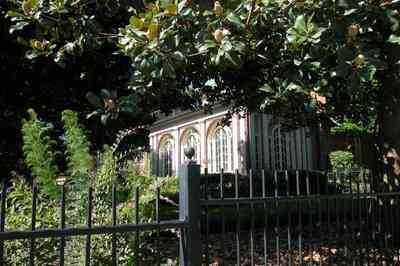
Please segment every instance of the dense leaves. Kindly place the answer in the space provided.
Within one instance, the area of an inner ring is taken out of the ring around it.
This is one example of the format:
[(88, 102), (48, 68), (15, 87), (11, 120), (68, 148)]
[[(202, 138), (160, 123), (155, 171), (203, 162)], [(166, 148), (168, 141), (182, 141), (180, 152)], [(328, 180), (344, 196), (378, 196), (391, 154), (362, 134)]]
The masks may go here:
[[(396, 121), (398, 93), (394, 88), (400, 83), (398, 78), (399, 10), (398, 1), (382, 0), (347, 1), (281, 0), (203, 1), (149, 1), (139, 5), (129, 1), (99, 2), (66, 1), (62, 0), (44, 1), (30, 0), (9, 5), (7, 15), (11, 22), (10, 31), (18, 42), (26, 47), (26, 57), (35, 62), (46, 59), (61, 67), (76, 66), (74, 73), (84, 81), (105, 80), (108, 86), (91, 85), (89, 97), (97, 109), (93, 114), (98, 115), (105, 124), (110, 120), (119, 120), (127, 115), (140, 121), (143, 116), (137, 110), (145, 109), (147, 114), (154, 110), (169, 111), (174, 108), (208, 109), (215, 103), (222, 103), (234, 110), (264, 111), (281, 117), (289, 125), (315, 125), (321, 123), (328, 128), (335, 127), (341, 132), (348, 128), (349, 123), (366, 133), (378, 137), (377, 142), (382, 149), (386, 139), (391, 143), (395, 130), (391, 131), (389, 125)], [(110, 91), (110, 95), (99, 95), (103, 87)], [(101, 71), (93, 71), (93, 66), (100, 67)], [(103, 73), (108, 79), (100, 79)]]
[(67, 159), (69, 167), (69, 173), (72, 178), (75, 182), (83, 184), (83, 185), (88, 184), (89, 177), (92, 173), (94, 169), (94, 161), (90, 153), (90, 144), (82, 126), (79, 122), (77, 113), (70, 110), (66, 110), (62, 112), (62, 121), (64, 125), (65, 134), (64, 139), (66, 150)]
[(51, 125), (40, 121), (37, 116), (34, 110), (29, 110), (29, 119), (23, 121), (23, 125), (22, 129), (24, 145), (23, 146), (23, 150), (25, 157), (25, 161), (32, 172), (33, 176), (36, 178), (38, 183), (43, 186), (44, 192), (48, 195), (55, 196), (57, 192), (56, 181), (59, 171), (56, 161), (56, 152), (54, 151), (55, 141), (50, 138), (49, 134), (52, 127)]

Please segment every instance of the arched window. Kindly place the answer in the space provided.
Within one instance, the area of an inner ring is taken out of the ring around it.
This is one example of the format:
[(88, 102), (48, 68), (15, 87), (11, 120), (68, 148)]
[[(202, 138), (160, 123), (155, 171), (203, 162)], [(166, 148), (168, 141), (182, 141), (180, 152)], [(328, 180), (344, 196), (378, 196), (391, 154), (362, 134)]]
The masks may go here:
[(281, 128), (281, 126), (277, 126), (273, 129), (272, 133), (273, 143), (273, 151), (274, 169), (277, 170), (286, 170), (287, 168), (287, 159), (286, 142), (287, 144), (286, 134)]
[(209, 170), (212, 174), (218, 172), (222, 169), (227, 172), (233, 171), (232, 143), (232, 136), (231, 131), (229, 127), (225, 126), (226, 127), (218, 127), (209, 135), (208, 142), (208, 148)]
[(173, 140), (171, 137), (162, 141), (160, 145), (159, 152), (159, 172), (160, 176), (171, 176), (173, 175), (174, 163), (173, 159), (174, 145)]
[(182, 162), (186, 161), (189, 159), (185, 156), (185, 152), (184, 152), (186, 148), (194, 148), (195, 153), (192, 159), (198, 163), (200, 162), (200, 138), (198, 133), (193, 129), (189, 129), (184, 136), (182, 140), (181, 150)]

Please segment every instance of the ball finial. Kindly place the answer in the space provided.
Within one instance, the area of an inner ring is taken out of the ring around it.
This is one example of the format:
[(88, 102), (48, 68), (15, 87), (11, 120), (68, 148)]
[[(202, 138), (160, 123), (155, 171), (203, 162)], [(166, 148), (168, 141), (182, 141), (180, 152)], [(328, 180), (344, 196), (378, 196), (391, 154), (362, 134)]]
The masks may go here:
[(190, 160), (188, 161), (193, 161), (192, 158), (194, 157), (195, 153), (195, 149), (192, 147), (188, 147), (184, 149), (184, 152), (185, 156)]

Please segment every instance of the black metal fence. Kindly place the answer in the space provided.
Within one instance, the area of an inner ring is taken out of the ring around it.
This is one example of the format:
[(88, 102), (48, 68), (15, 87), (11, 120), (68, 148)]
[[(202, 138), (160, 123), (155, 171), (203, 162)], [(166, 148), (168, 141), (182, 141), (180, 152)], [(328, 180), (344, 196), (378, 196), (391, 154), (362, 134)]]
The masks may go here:
[(22, 239), (30, 241), (28, 265), (38, 265), (35, 257), (39, 251), (37, 241), (41, 238), (59, 238), (57, 265), (65, 265), (65, 248), (69, 244), (66, 238), (73, 236), (85, 236), (84, 260), (83, 265), (94, 265), (91, 259), (93, 245), (92, 236), (110, 234), (112, 261), (110, 265), (118, 265), (118, 237), (120, 233), (130, 233), (137, 234), (149, 230), (155, 231), (155, 258), (151, 263), (144, 264), (139, 257), (140, 238), (136, 237), (135, 246), (131, 261), (133, 265), (162, 265), (161, 250), (164, 248), (160, 242), (160, 229), (179, 229), (179, 266), (220, 265), (398, 265), (400, 261), (400, 243), (399, 212), (400, 193), (396, 181), (374, 175), (365, 171), (340, 173), (336, 172), (330, 173), (306, 171), (250, 171), (245, 175), (238, 173), (200, 174), (200, 165), (186, 164), (180, 170), (179, 219), (160, 221), (160, 188), (156, 189), (154, 222), (143, 224), (139, 223), (139, 190), (136, 188), (135, 206), (132, 210), (133, 224), (118, 224), (116, 186), (112, 187), (111, 225), (94, 225), (92, 216), (93, 206), (93, 192), (90, 187), (87, 192), (86, 209), (86, 226), (72, 228), (67, 226), (66, 207), (66, 188), (62, 187), (59, 209), (60, 215), (59, 227), (55, 229), (40, 229), (36, 227), (37, 209), (37, 187), (32, 188), (32, 200), (30, 230), (22, 231), (5, 231), (7, 191), (4, 183), (1, 193), (0, 206), (0, 265), (4, 265), (5, 242)]
[(92, 221), (93, 201), (93, 189), (88, 187), (86, 203), (86, 226), (70, 228), (66, 226), (67, 219), (66, 214), (66, 199), (67, 191), (65, 185), (62, 185), (61, 190), (59, 209), (60, 214), (59, 227), (48, 229), (36, 229), (37, 215), (38, 188), (34, 184), (32, 188), (32, 200), (31, 213), (30, 230), (18, 231), (5, 231), (7, 192), (7, 186), (5, 181), (1, 189), (0, 210), (0, 265), (8, 265), (6, 261), (5, 254), (12, 257), (14, 250), (5, 250), (5, 241), (26, 240), (30, 240), (29, 250), (29, 254), (25, 265), (41, 265), (35, 260), (40, 252), (37, 248), (39, 238), (54, 238), (59, 239), (58, 250), (58, 258), (51, 264), (60, 266), (67, 265), (65, 251), (67, 243), (66, 238), (77, 236), (85, 236), (85, 248), (79, 252), (84, 253), (84, 261), (82, 264), (87, 266), (94, 265), (91, 261), (92, 241), (92, 236), (97, 235), (111, 235), (111, 253), (112, 261), (109, 265), (117, 265), (118, 251), (118, 234), (125, 233), (132, 233), (136, 234), (134, 252), (131, 254), (135, 265), (146, 265), (141, 262), (139, 247), (139, 234), (144, 231), (156, 231), (155, 255), (154, 265), (161, 265), (160, 253), (161, 247), (159, 242), (160, 230), (173, 229), (182, 230), (186, 224), (186, 220), (172, 220), (160, 221), (160, 188), (156, 188), (155, 203), (155, 215), (153, 223), (139, 223), (139, 190), (137, 187), (134, 200), (136, 208), (132, 209), (132, 216), (135, 224), (117, 224), (117, 208), (116, 185), (112, 185), (112, 194), (111, 225), (93, 225)]
[(203, 263), (209, 265), (217, 261), (218, 265), (400, 265), (400, 256), (399, 199), (400, 193), (395, 181), (373, 175), (367, 171), (338, 172), (286, 171), (250, 171), (247, 176), (237, 174), (224, 174), (222, 170), (220, 174), (204, 175), (202, 180), (202, 194), (201, 205), (203, 209), (202, 238), (204, 256)]

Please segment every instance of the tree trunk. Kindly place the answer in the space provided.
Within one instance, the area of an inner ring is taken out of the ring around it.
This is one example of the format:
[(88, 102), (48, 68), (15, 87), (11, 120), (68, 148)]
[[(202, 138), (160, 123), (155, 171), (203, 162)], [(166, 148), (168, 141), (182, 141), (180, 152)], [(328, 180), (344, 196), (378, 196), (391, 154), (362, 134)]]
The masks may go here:
[(400, 59), (400, 49), (397, 47), (389, 47), (388, 56), (388, 70), (386, 76), (383, 78), (382, 87), (383, 96), (381, 110), (378, 119), (380, 121), (379, 130), (378, 144), (380, 147), (383, 165), (382, 166), (382, 170), (387, 174), (391, 182), (395, 182), (400, 176), (400, 68), (398, 63)]

